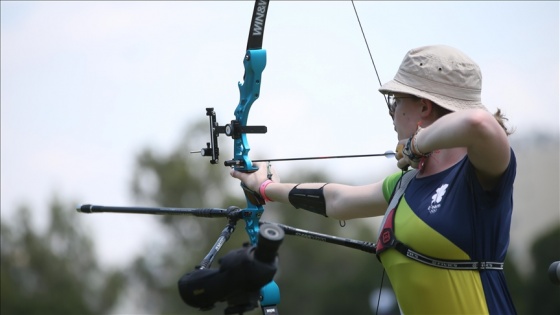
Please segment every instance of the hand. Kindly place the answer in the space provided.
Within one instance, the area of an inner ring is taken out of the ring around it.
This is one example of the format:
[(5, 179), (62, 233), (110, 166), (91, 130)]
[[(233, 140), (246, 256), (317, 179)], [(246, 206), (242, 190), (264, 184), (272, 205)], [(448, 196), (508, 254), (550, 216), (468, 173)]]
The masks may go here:
[[(249, 173), (237, 171), (233, 169), (230, 171), (230, 175), (235, 178), (239, 179), (250, 189), (258, 193), (261, 184), (268, 179), (267, 164), (265, 163), (254, 163), (259, 168), (257, 171)], [(281, 182), (278, 176), (272, 167), (270, 167), (269, 170), (272, 175), (271, 179), (275, 182)]]
[(413, 168), (418, 169), (420, 164), (420, 161), (414, 161), (404, 154), (403, 155), (403, 150), (406, 145), (408, 141), (408, 139), (399, 140), (396, 150), (395, 158), (398, 160), (397, 165), (400, 169), (406, 170), (409, 166)]

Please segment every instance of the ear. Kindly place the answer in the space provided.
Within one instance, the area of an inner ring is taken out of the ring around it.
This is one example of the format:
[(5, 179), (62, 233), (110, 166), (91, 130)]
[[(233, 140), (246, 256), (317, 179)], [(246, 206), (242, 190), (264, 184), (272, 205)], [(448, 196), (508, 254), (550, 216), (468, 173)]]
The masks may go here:
[(421, 104), (421, 109), (420, 107), (421, 112), (420, 113), (422, 118), (426, 118), (430, 116), (432, 113), (434, 109), (434, 105), (433, 102), (427, 99), (422, 99), (420, 100)]

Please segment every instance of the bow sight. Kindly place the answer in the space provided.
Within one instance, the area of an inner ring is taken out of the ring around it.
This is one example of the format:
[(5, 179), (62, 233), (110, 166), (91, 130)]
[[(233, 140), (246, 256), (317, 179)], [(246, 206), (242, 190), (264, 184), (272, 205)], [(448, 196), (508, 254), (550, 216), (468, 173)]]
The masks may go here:
[[(247, 151), (249, 150), (247, 144), (243, 145), (244, 134), (253, 133), (267, 133), (267, 126), (250, 126), (242, 125), (239, 120), (232, 120), (231, 123), (224, 126), (219, 125), (216, 120), (216, 113), (213, 108), (206, 108), (206, 114), (209, 118), (210, 142), (206, 142), (206, 148), (203, 148), (199, 151), (192, 151), (189, 153), (201, 153), (202, 156), (211, 156), (210, 164), (217, 164), (219, 161), (219, 153), (218, 138), (219, 134), (223, 134), (235, 140), (233, 141), (241, 141), (243, 148), (247, 147)], [(242, 169), (255, 170), (255, 169), (246, 163), (244, 159), (234, 159), (225, 161), (223, 165)]]

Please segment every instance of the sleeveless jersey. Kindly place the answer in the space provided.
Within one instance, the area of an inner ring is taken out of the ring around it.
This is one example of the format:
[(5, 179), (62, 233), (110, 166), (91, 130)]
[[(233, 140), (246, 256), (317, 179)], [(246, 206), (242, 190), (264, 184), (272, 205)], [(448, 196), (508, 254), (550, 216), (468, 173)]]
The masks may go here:
[[(476, 179), (475, 170), (467, 157), (443, 172), (422, 178), (413, 178), (406, 189), (395, 214), (394, 231), (396, 238), (416, 251), (435, 258), (450, 260), (504, 261), (509, 242), (509, 236), (513, 202), (513, 184), (516, 173), (516, 159), (512, 150), (509, 166), (494, 189), (485, 192)], [(515, 310), (505, 282), (503, 270), (455, 270), (433, 267), (411, 259), (391, 248), (381, 253), (379, 257), (387, 273), (403, 314), (516, 314)], [(402, 174), (398, 172), (384, 179), (383, 190), (385, 198), (389, 200), (396, 183)]]

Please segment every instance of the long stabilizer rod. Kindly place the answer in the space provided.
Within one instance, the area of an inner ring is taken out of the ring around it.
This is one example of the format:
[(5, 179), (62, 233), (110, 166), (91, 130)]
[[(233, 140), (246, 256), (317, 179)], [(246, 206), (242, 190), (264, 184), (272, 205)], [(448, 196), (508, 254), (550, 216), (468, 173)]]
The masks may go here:
[(177, 208), (155, 207), (131, 207), (109, 206), (102, 206), (98, 205), (84, 204), (76, 208), (76, 211), (84, 213), (100, 213), (104, 212), (119, 213), (146, 214), (159, 215), (191, 215), (199, 217), (226, 217), (230, 214), (231, 210), (227, 209), (213, 208)]

